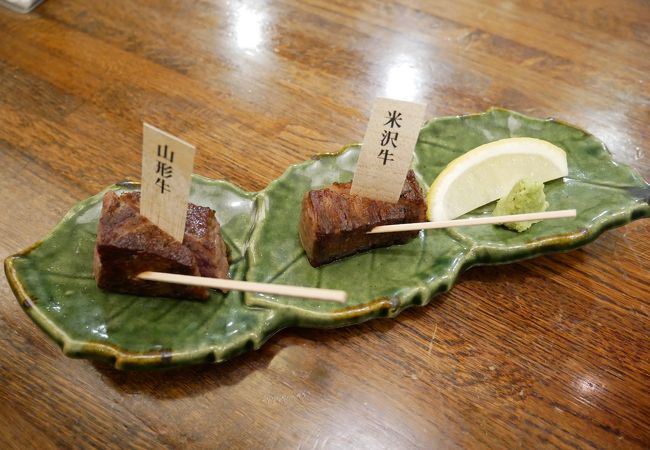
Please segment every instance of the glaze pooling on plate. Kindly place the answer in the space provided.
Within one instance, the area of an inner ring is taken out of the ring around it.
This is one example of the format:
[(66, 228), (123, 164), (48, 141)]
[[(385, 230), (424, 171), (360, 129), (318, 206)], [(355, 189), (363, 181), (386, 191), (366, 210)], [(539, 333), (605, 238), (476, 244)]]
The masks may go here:
[[(588, 133), (557, 121), (536, 119), (494, 108), (482, 114), (434, 119), (426, 124), (420, 134), (413, 165), (421, 184), (427, 187), (450, 160), (481, 144), (506, 137), (527, 136), (548, 140), (568, 152), (569, 177), (545, 185), (549, 209), (578, 208), (577, 218), (540, 222), (521, 235), (495, 226), (425, 231), (410, 243), (361, 254), (315, 269), (309, 265), (298, 238), (297, 226), (303, 192), (337, 181), (350, 181), (359, 152), (359, 146), (347, 146), (339, 154), (325, 155), (292, 167), (260, 193), (248, 193), (229, 183), (195, 176), (189, 201), (215, 209), (232, 256), (231, 274), (233, 278), (348, 290), (349, 299), (345, 306), (249, 293), (213, 291), (206, 303), (105, 293), (96, 287), (92, 274), (92, 254), (103, 192), (76, 205), (44, 240), (4, 261), (9, 282), (25, 312), (61, 346), (67, 356), (106, 359), (119, 368), (148, 368), (221, 361), (259, 347), (275, 332), (290, 326), (335, 327), (358, 323), (379, 316), (394, 316), (409, 306), (427, 304), (435, 294), (449, 290), (460, 272), (475, 264), (504, 263), (552, 252), (569, 250), (589, 242), (608, 229), (650, 215), (650, 207), (638, 193), (650, 188), (634, 170), (614, 162), (604, 145)], [(139, 185), (126, 183), (108, 188), (121, 191), (135, 189)], [(492, 204), (472, 212), (472, 216), (491, 213)]]

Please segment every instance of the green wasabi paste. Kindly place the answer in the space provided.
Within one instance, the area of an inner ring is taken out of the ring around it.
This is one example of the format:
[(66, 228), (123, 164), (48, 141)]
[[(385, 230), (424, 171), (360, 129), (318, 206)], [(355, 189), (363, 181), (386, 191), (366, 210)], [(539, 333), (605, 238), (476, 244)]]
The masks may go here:
[[(528, 179), (520, 179), (514, 186), (508, 195), (502, 198), (498, 201), (492, 214), (495, 216), (539, 212), (545, 211), (549, 205), (545, 198), (544, 185), (542, 182), (535, 181)], [(514, 231), (521, 232), (525, 231), (538, 221), (524, 221), (520, 222), (513, 222), (501, 224), (505, 227)]]

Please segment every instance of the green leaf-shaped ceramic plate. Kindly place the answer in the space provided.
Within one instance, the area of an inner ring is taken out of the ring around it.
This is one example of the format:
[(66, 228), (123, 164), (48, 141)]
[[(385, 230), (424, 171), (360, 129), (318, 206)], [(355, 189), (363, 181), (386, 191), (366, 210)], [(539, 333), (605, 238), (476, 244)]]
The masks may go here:
[[(96, 287), (92, 274), (92, 254), (103, 192), (79, 203), (45, 239), (4, 261), (9, 282), (25, 312), (61, 346), (67, 356), (106, 359), (119, 368), (148, 368), (221, 361), (261, 346), (273, 333), (290, 326), (335, 327), (357, 323), (379, 316), (394, 316), (409, 306), (427, 304), (435, 294), (449, 290), (462, 270), (476, 264), (506, 263), (555, 251), (566, 251), (587, 243), (606, 230), (650, 215), (647, 198), (650, 187), (633, 169), (613, 162), (605, 146), (586, 132), (558, 121), (536, 119), (496, 108), (481, 114), (433, 119), (421, 130), (413, 166), (423, 186), (428, 186), (449, 161), (480, 144), (507, 137), (528, 136), (547, 140), (567, 150), (570, 176), (545, 185), (550, 209), (577, 208), (577, 218), (540, 222), (521, 235), (495, 226), (421, 232), (418, 238), (404, 245), (367, 252), (315, 269), (310, 266), (299, 243), (297, 229), (302, 193), (336, 181), (350, 181), (360, 148), (352, 145), (333, 155), (324, 155), (290, 168), (260, 193), (248, 193), (227, 182), (194, 177), (190, 201), (215, 209), (232, 256), (231, 276), (236, 279), (344, 289), (350, 296), (345, 306), (265, 295), (214, 292), (206, 303), (105, 293)], [(123, 183), (108, 188), (121, 191), (137, 188), (136, 184)], [(489, 214), (490, 206), (470, 213), (474, 215)]]

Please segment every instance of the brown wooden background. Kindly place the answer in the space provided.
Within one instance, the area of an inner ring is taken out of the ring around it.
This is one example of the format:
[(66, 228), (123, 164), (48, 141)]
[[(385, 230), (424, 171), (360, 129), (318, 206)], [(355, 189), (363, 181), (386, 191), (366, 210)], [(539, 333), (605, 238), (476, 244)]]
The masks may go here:
[[(0, 255), (2, 259), (45, 235), (74, 203), (119, 180), (139, 177), (142, 120), (148, 121), (198, 146), (196, 172), (209, 177), (228, 179), (251, 191), (262, 188), (290, 164), (361, 139), (374, 97), (394, 94), (428, 103), (428, 117), (475, 112), (496, 105), (543, 117), (553, 116), (581, 126), (603, 139), (618, 160), (636, 167), (646, 179), (650, 179), (650, 4), (645, 0), (607, 1), (494, 0), (408, 1), (280, 0), (276, 1), (49, 0), (28, 16), (0, 10)], [(68, 359), (22, 312), (3, 278), (0, 282), (0, 448), (140, 447), (145, 448), (317, 448), (554, 447), (644, 448), (650, 445), (649, 241), (650, 221), (643, 220), (607, 233), (583, 249), (506, 266), (476, 268), (464, 274), (455, 288), (426, 307), (409, 310), (395, 320), (376, 320), (360, 326), (335, 330), (287, 330), (275, 336), (261, 349), (223, 364), (162, 372), (124, 373), (96, 363)]]

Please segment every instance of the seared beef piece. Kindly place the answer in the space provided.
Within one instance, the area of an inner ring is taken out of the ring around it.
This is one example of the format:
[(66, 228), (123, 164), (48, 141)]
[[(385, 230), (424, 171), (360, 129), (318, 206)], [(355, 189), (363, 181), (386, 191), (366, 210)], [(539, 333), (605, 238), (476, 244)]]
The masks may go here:
[(183, 245), (190, 249), (196, 259), (201, 276), (207, 277), (228, 278), (229, 267), (228, 258), (228, 250), (225, 243), (221, 237), (220, 225), (215, 216), (215, 212), (208, 207), (200, 206), (189, 203), (186, 221)]
[(384, 202), (350, 194), (351, 183), (336, 183), (323, 189), (307, 192), (303, 199), (299, 230), (300, 239), (312, 266), (317, 267), (348, 255), (374, 248), (406, 243), (417, 235), (419, 231), (375, 234), (365, 234), (375, 226), (426, 221), (426, 204), (413, 172), (409, 170), (401, 196), (397, 203)]
[(189, 204), (184, 239), (182, 244), (139, 213), (140, 194), (136, 192), (126, 193), (119, 196), (111, 191), (106, 194), (103, 200), (103, 208), (99, 222), (94, 259), (94, 274), (98, 286), (106, 290), (137, 295), (208, 299), (209, 293), (206, 288), (140, 280), (135, 277), (143, 271), (156, 271), (201, 276), (227, 278), (229, 269), (226, 246), (221, 238), (219, 224), (210, 208)]

